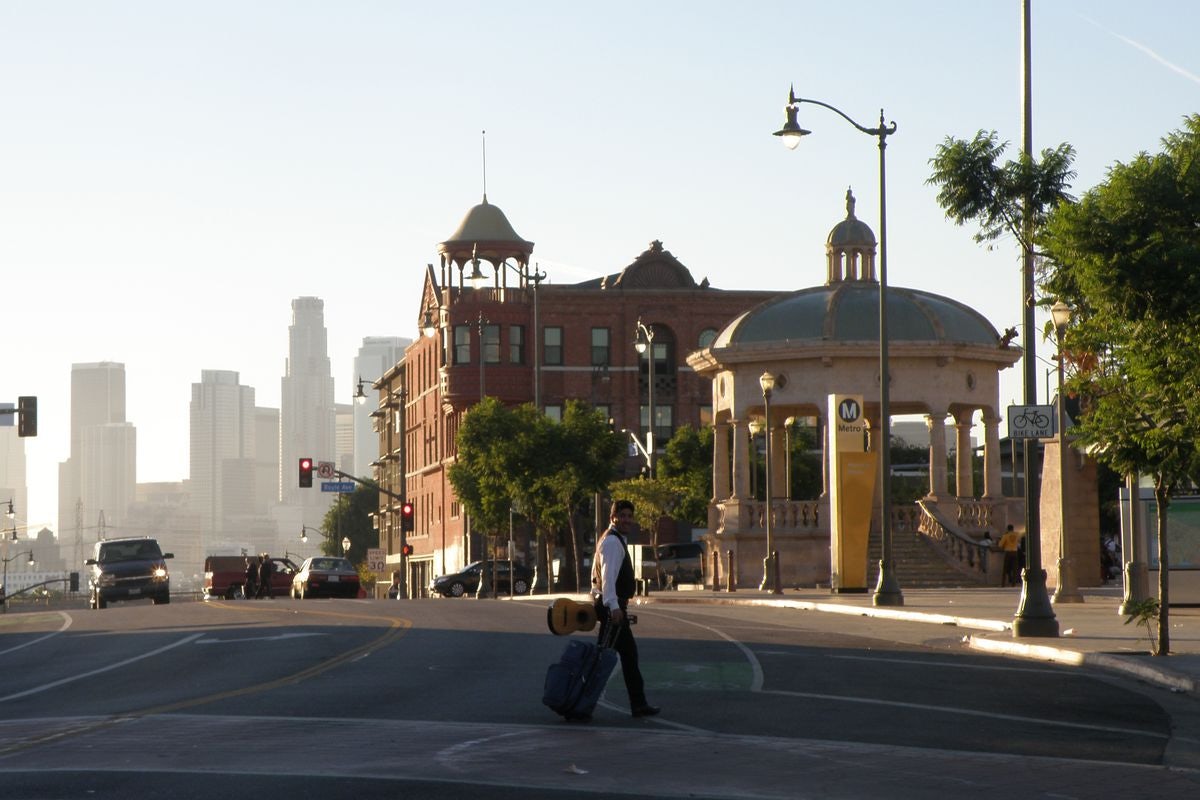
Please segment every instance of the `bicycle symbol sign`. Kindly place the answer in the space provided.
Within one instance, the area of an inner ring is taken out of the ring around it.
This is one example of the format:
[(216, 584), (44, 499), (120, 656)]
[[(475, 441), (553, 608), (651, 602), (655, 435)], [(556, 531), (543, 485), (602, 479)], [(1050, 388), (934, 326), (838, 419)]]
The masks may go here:
[(1009, 431), (1009, 437), (1013, 439), (1044, 438), (1052, 438), (1055, 434), (1054, 415), (1054, 405), (1009, 405), (1007, 414)]

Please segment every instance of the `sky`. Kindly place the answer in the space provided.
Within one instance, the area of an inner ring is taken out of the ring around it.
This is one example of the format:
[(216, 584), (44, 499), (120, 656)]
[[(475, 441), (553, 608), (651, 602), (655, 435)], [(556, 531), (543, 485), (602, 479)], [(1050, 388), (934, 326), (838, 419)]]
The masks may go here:
[[(421, 3), (356, 0), (0, 0), (0, 265), (4, 335), (0, 401), (39, 396), (39, 436), (26, 442), (31, 525), (57, 527), (57, 464), (68, 456), (71, 364), (114, 360), (127, 366), (127, 419), (137, 426), (139, 482), (187, 478), (189, 392), (204, 369), (236, 370), (263, 406), (278, 407), (293, 297), (322, 297), (338, 402), (351, 402), (353, 358), (365, 336), (416, 336), (424, 267), (483, 193), (535, 247), (532, 258), (554, 283), (574, 283), (621, 270), (657, 238), (693, 272), (719, 288), (793, 290), (824, 283), (824, 238), (845, 213), (844, 194), (852, 186), (859, 216), (878, 233), (879, 181), (877, 142), (820, 106), (801, 106), (800, 123), (814, 133), (789, 153), (771, 133), (783, 125), (787, 90), (834, 105), (863, 126), (896, 122), (887, 150), (889, 284), (932, 291), (972, 305), (1000, 330), (1020, 322), (1020, 259), (1015, 242), (975, 245), (972, 228), (952, 225), (936, 203), (928, 162), (943, 139), (996, 130), (1015, 158), (1021, 143), (1021, 3), (1017, 0), (716, 3), (699, 0), (581, 4), (545, 1)], [(1037, 151), (1066, 141), (1077, 149), (1075, 195), (1101, 183), (1111, 165), (1160, 148), (1160, 140), (1200, 107), (1200, 7), (1191, 0), (1033, 0), (1033, 137)], [(1022, 401), (1020, 369), (1003, 373), (1001, 405)]]

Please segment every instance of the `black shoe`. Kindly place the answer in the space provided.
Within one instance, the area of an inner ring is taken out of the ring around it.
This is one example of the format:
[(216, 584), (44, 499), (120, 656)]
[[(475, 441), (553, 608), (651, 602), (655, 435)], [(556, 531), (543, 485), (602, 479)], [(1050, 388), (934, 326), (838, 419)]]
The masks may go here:
[(648, 704), (644, 704), (634, 707), (631, 711), (631, 715), (636, 718), (658, 715), (660, 712), (662, 708)]

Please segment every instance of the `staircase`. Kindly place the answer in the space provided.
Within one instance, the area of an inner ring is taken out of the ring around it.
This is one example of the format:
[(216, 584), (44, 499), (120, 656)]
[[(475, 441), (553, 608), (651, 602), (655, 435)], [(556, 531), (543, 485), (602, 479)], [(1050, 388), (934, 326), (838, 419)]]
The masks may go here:
[[(911, 530), (892, 530), (892, 552), (897, 580), (901, 588), (949, 588), (984, 586), (983, 582), (965, 574), (951, 565), (918, 533)], [(873, 529), (868, 542), (868, 587), (876, 587), (882, 550), (881, 531)]]

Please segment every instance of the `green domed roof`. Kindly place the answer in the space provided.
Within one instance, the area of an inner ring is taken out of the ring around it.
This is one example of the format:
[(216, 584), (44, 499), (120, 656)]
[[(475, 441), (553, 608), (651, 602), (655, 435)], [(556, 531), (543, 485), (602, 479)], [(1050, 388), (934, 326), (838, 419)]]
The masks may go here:
[[(713, 346), (717, 347), (762, 342), (877, 342), (879, 337), (879, 284), (874, 282), (849, 281), (801, 290), (765, 302), (738, 317), (721, 332)], [(978, 312), (955, 300), (920, 290), (888, 287), (888, 342), (997, 346), (998, 335), (991, 323)]]

